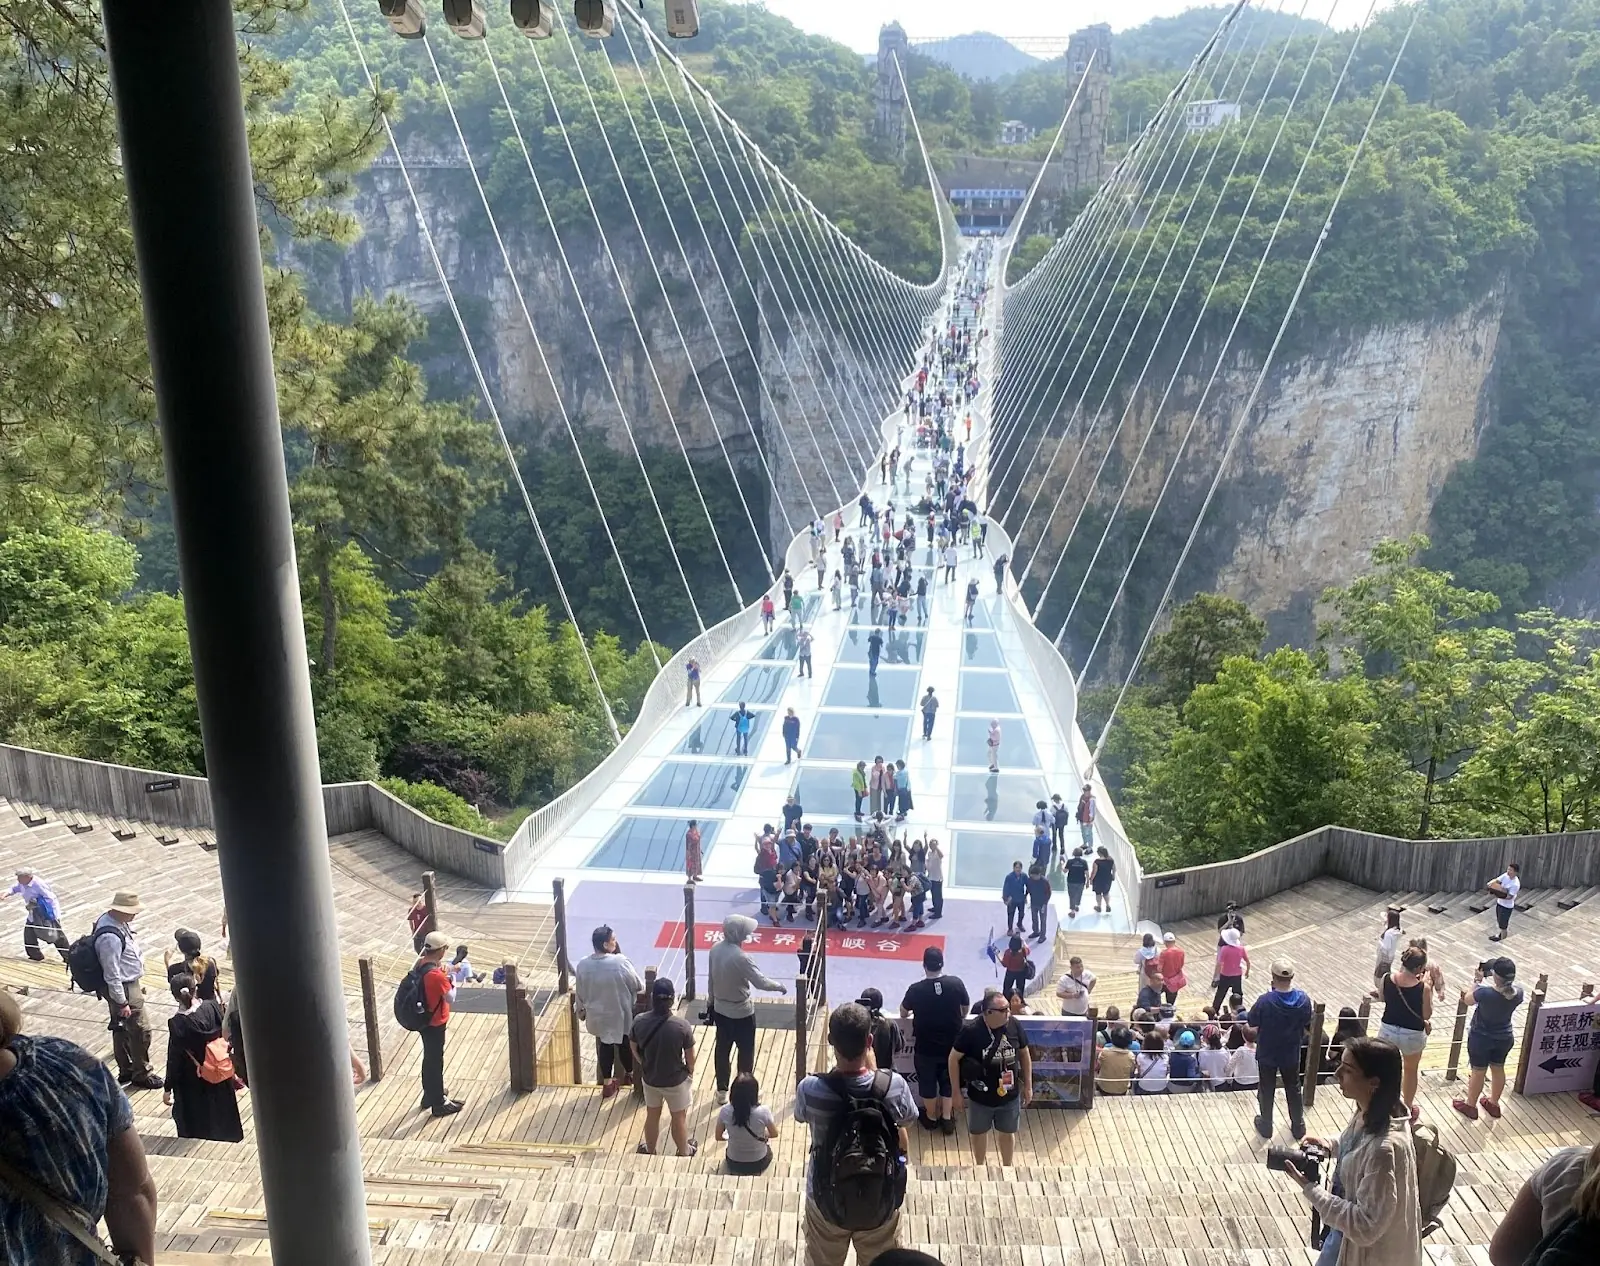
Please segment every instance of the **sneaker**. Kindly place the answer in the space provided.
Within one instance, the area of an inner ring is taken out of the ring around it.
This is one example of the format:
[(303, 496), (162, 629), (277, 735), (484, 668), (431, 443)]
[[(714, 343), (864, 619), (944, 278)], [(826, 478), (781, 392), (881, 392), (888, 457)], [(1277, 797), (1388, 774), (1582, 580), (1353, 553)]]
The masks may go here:
[(608, 1100), (614, 1097), (618, 1092), (620, 1087), (618, 1079), (612, 1078), (603, 1083), (601, 1090), (601, 1094), (602, 1100)]
[(149, 1090), (161, 1090), (164, 1086), (163, 1078), (151, 1073), (132, 1079), (131, 1086), (136, 1089)]
[(956, 1123), (953, 1117), (939, 1120), (939, 1126), (940, 1130), (944, 1135), (951, 1136), (955, 1135), (957, 1131)]
[(434, 1107), (431, 1111), (431, 1115), (436, 1118), (441, 1118), (451, 1116), (460, 1112), (463, 1106), (461, 1102), (447, 1100), (441, 1105)]
[(1453, 1109), (1469, 1121), (1475, 1121), (1479, 1119), (1479, 1110), (1464, 1099), (1454, 1099), (1451, 1104)]
[(728, 1100), (728, 1092), (720, 1089), (715, 1092), (715, 1104), (720, 1107), (726, 1104)]
[(1592, 1111), (1600, 1112), (1600, 1096), (1589, 1092), (1581, 1092), (1576, 1096), (1580, 1104)]
[(939, 1129), (939, 1120), (928, 1116), (924, 1110), (919, 1110), (919, 1123), (924, 1130), (933, 1131)]
[(1499, 1120), (1502, 1115), (1502, 1110), (1499, 1104), (1485, 1097), (1481, 1097), (1478, 1105), (1493, 1119)]
[(1254, 1117), (1254, 1127), (1259, 1136), (1264, 1139), (1270, 1139), (1272, 1136), (1272, 1128), (1271, 1123), (1266, 1121), (1262, 1116), (1258, 1115)]
[(695, 1138), (691, 1137), (687, 1140), (687, 1150), (682, 1155), (686, 1158), (693, 1158), (697, 1153), (699, 1144)]
[(1291, 1125), (1291, 1134), (1293, 1138), (1297, 1142), (1305, 1137), (1307, 1131), (1305, 1125), (1303, 1123)]

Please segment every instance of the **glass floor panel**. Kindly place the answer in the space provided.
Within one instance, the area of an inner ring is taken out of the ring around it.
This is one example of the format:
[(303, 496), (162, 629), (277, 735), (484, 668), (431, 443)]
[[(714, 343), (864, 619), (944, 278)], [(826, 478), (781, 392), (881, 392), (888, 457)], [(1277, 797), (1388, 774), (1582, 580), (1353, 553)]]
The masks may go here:
[(954, 886), (993, 890), (998, 904), (1003, 882), (1014, 861), (1023, 861), (1025, 870), (1031, 862), (1029, 836), (1025, 833), (956, 830), (952, 834), (949, 858), (951, 881)]
[(719, 698), (723, 702), (734, 704), (743, 701), (753, 706), (760, 704), (774, 704), (780, 699), (794, 670), (790, 666), (779, 665), (753, 664), (743, 670), (739, 676)]
[[(732, 719), (734, 708), (714, 707), (706, 710), (688, 736), (673, 750), (679, 755), (732, 756), (736, 754), (734, 725)], [(766, 710), (751, 709), (752, 721), (749, 746), (752, 751), (759, 746), (775, 714)]]
[(962, 640), (960, 662), (963, 667), (993, 668), (1003, 669), (1007, 666), (996, 635), (969, 629), (964, 634)]
[[(836, 768), (803, 768), (795, 780), (795, 794), (804, 812), (804, 819), (820, 827), (819, 834), (825, 834), (828, 826), (839, 825), (842, 834), (849, 834), (844, 828), (846, 823), (853, 825), (854, 796), (851, 787), (852, 767), (841, 766)], [(775, 803), (772, 810), (774, 822), (781, 821), (780, 804)], [(868, 807), (864, 801), (863, 812)]]
[(641, 806), (711, 810), (731, 809), (750, 771), (750, 765), (741, 763), (702, 763), (666, 760), (630, 803)]
[[(998, 764), (1002, 770), (1039, 768), (1039, 759), (1026, 723), (1016, 718), (1007, 718), (1001, 721), (1001, 742)], [(958, 716), (955, 720), (956, 730), (955, 765), (988, 767), (988, 719), (978, 716)]]
[(802, 728), (802, 749), (807, 758), (856, 761), (882, 755), (888, 760), (903, 758), (909, 750), (912, 739), (912, 719), (909, 714), (865, 716), (836, 712), (820, 711), (808, 735)]
[(960, 675), (958, 701), (958, 711), (991, 716), (999, 714), (1019, 714), (1021, 710), (1007, 673), (978, 670), (963, 670)]
[[(886, 665), (917, 665), (922, 664), (926, 637), (924, 630), (913, 621), (908, 632), (901, 632), (898, 627), (892, 634), (885, 632), (879, 663)], [(847, 633), (838, 653), (838, 663), (865, 665), (868, 661), (868, 628), (851, 628)]]
[[(689, 821), (688, 817), (653, 818), (624, 816), (583, 864), (587, 867), (650, 871), (682, 871), (685, 863), (684, 836)], [(717, 836), (720, 822), (702, 819), (699, 824), (702, 835), (702, 858), (708, 856)]]
[(1049, 793), (1042, 775), (1001, 771), (997, 774), (969, 772), (956, 772), (952, 778), (950, 819), (957, 821), (982, 821), (997, 822), (1019, 826), (1019, 847), (1026, 849), (1031, 838), (1031, 820), (1038, 801), (1049, 801)]
[(909, 712), (916, 700), (920, 670), (882, 666), (876, 676), (870, 676), (866, 667), (836, 667), (831, 674), (823, 701), (825, 707), (865, 708), (875, 710), (895, 710)]

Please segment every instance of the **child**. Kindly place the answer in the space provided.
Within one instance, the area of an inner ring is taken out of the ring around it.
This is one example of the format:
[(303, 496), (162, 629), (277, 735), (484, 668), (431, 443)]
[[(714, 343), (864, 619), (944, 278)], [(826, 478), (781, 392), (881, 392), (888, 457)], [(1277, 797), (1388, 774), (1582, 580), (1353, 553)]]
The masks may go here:
[(753, 1073), (740, 1072), (729, 1088), (728, 1102), (719, 1109), (715, 1133), (716, 1140), (727, 1142), (725, 1165), (730, 1174), (752, 1176), (764, 1173), (773, 1159), (770, 1140), (778, 1137), (779, 1128), (770, 1109), (760, 1104), (760, 1086)]
[(1205, 1026), (1202, 1035), (1203, 1044), (1196, 1057), (1199, 1069), (1204, 1077), (1207, 1088), (1213, 1091), (1231, 1090), (1230, 1075), (1230, 1053), (1223, 1049), (1221, 1031), (1215, 1024)]
[(1171, 1079), (1171, 1088), (1174, 1093), (1187, 1093), (1200, 1090), (1204, 1084), (1199, 1069), (1194, 1033), (1185, 1028), (1177, 1036), (1169, 1058), (1169, 1067)]
[(1241, 1025), (1236, 1031), (1244, 1035), (1241, 1045), (1230, 1052), (1229, 1079), (1231, 1089), (1253, 1091), (1257, 1088), (1260, 1078), (1255, 1044)]
[(896, 869), (890, 883), (890, 927), (898, 927), (905, 922), (905, 896), (906, 892), (905, 871)]
[(1170, 1086), (1170, 1063), (1162, 1039), (1152, 1034), (1148, 1039), (1141, 1042), (1136, 1066), (1137, 1070), (1134, 1091), (1137, 1095), (1167, 1094)]
[(463, 944), (456, 947), (454, 959), (447, 973), (453, 986), (467, 983), (480, 984), (485, 978), (485, 974), (475, 972), (469, 958), (469, 947)]
[(910, 898), (912, 922), (906, 930), (911, 933), (925, 927), (924, 909), (926, 894), (923, 882), (919, 874), (914, 869), (906, 883), (906, 891)]
[(1025, 993), (1027, 977), (1027, 968), (1030, 955), (1022, 936), (1014, 933), (1010, 938), (1007, 949), (1000, 954), (999, 963), (1005, 973), (1001, 991), (1008, 999), (1015, 993)]

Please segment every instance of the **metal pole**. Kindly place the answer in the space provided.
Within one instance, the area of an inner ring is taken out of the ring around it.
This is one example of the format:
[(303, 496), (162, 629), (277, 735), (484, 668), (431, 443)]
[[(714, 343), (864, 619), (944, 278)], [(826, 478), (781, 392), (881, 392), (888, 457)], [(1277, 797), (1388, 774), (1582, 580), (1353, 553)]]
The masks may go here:
[(298, 1266), (366, 1266), (370, 1249), (349, 1057), (349, 1043), (302, 616), (231, 4), (213, 0), (153, 8), (144, 0), (104, 0), (104, 14), (113, 94), (173, 516), (224, 894), (239, 985), (245, 993), (254, 1117), (272, 1256)]

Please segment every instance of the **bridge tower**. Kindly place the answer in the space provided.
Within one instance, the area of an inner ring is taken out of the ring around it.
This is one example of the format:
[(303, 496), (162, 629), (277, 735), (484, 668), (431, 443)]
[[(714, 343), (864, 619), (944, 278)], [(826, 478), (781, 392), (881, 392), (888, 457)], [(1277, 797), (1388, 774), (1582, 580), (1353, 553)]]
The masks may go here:
[(1066, 58), (1068, 67), (1068, 102), (1088, 67), (1089, 73), (1073, 119), (1069, 122), (1063, 149), (1065, 191), (1084, 186), (1098, 186), (1104, 178), (1105, 160), (1105, 130), (1110, 107), (1111, 49), (1111, 27), (1102, 23), (1083, 28), (1070, 37)]
[(903, 156), (906, 142), (906, 96), (900, 73), (895, 64), (897, 58), (901, 69), (905, 68), (909, 42), (905, 29), (895, 20), (881, 28), (877, 66), (875, 135), (885, 142), (896, 156)]

